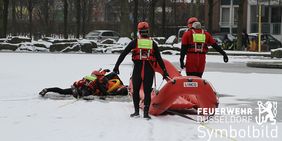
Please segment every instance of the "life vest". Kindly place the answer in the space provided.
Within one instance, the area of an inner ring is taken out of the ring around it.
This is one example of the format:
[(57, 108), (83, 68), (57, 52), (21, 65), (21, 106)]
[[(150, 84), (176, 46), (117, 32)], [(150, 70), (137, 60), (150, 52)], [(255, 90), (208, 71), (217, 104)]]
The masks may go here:
[(136, 47), (132, 50), (132, 60), (143, 60), (156, 61), (156, 59), (154, 55), (153, 44), (153, 40), (149, 39), (137, 39), (137, 43)]
[(85, 84), (84, 85), (91, 89), (92, 88), (95, 86), (96, 82), (95, 80), (97, 80), (97, 77), (93, 75), (88, 75), (82, 78), (85, 80)]
[(206, 36), (204, 32), (204, 30), (202, 30), (202, 33), (197, 33), (193, 30), (195, 29), (190, 30), (193, 32), (192, 35), (193, 39), (193, 43), (195, 43), (191, 46), (193, 47), (188, 48), (188, 52), (186, 53), (195, 53), (206, 54), (206, 53), (208, 49), (205, 43), (206, 43)]

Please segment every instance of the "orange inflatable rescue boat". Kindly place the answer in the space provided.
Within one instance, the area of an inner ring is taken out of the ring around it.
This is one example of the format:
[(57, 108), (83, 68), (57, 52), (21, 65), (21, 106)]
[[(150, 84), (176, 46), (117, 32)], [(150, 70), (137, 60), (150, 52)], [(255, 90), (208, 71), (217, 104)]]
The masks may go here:
[[(165, 65), (171, 79), (166, 79), (167, 82), (158, 92), (152, 91), (151, 104), (150, 108), (149, 113), (153, 115), (159, 115), (163, 113), (168, 110), (185, 110), (195, 108), (193, 109), (202, 108), (216, 108), (218, 105), (218, 98), (215, 91), (209, 82), (199, 77), (193, 76), (182, 76), (176, 68), (168, 61), (164, 59)], [(163, 75), (163, 72), (159, 65), (152, 65), (155, 71)], [(144, 93), (141, 86), (140, 95), (141, 100), (140, 105), (143, 109), (143, 105)], [(132, 84), (130, 81), (129, 90), (130, 94), (132, 94)]]

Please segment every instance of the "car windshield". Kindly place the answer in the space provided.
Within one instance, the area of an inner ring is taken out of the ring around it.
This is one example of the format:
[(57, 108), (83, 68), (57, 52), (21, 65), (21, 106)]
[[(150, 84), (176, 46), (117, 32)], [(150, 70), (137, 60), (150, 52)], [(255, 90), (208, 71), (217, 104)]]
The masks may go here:
[(215, 38), (220, 39), (222, 42), (224, 39), (224, 35), (220, 35), (214, 34), (216, 35), (212, 35), (214, 39)]
[(180, 30), (179, 33), (179, 38), (182, 38), (183, 35), (186, 30), (187, 29), (183, 30)]
[(114, 36), (113, 33), (114, 32), (104, 32), (103, 31), (102, 36)]
[(100, 32), (92, 32), (88, 35), (91, 36), (99, 36)]
[(270, 35), (268, 35), (268, 38), (270, 42), (275, 42), (276, 41), (275, 38)]

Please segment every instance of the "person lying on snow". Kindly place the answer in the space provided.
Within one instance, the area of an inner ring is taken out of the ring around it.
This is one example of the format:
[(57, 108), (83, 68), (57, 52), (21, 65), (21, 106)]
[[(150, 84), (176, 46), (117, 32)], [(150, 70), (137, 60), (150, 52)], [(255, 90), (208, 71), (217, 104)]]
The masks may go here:
[(78, 98), (91, 95), (95, 95), (100, 96), (100, 99), (105, 99), (105, 96), (110, 95), (126, 95), (128, 94), (127, 87), (123, 85), (122, 81), (120, 79), (116, 73), (112, 72), (106, 75), (105, 74), (111, 70), (105, 69), (106, 70), (94, 71), (90, 75), (86, 76), (82, 78), (82, 79), (75, 82), (74, 83), (71, 87), (71, 88), (62, 89), (57, 87), (45, 88), (38, 94), (44, 97), (46, 93), (51, 92), (60, 93), (58, 94), (67, 95), (72, 95), (76, 98)]

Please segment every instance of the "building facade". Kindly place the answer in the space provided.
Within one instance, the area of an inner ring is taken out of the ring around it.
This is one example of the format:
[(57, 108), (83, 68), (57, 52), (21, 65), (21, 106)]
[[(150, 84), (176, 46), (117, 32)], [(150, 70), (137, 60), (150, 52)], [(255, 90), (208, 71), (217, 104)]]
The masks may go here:
[[(281, 23), (282, 15), (282, 1), (280, 0), (262, 0), (261, 4), (262, 6), (261, 10), (261, 14), (262, 18), (261, 17), (262, 25), (262, 32), (271, 34), (280, 40), (282, 40), (282, 27)], [(247, 31), (250, 33), (258, 32), (258, 8), (257, 1), (255, 0), (249, 0), (248, 3), (248, 7), (247, 14), (248, 12), (247, 23), (247, 27), (249, 27)]]
[[(239, 0), (214, 0), (213, 11), (213, 23), (212, 32), (230, 33), (237, 33), (238, 21), (238, 16)], [(279, 40), (282, 40), (282, 27), (281, 23), (282, 21), (282, 0), (260, 0), (262, 7), (262, 32), (271, 34)], [(243, 24), (243, 28), (249, 33), (254, 33), (258, 32), (258, 0), (246, 0), (244, 4)], [(208, 13), (208, 6), (206, 6), (206, 16)], [(204, 22), (208, 22), (207, 18)]]

